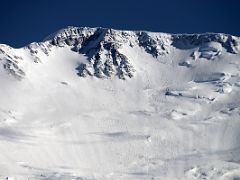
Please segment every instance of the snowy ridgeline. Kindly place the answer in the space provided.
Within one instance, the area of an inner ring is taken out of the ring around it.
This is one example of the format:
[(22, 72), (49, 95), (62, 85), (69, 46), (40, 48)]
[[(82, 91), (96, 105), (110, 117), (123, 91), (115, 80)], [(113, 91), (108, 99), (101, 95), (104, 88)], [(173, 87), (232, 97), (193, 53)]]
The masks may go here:
[(19, 180), (25, 179), (56, 180), (179, 180), (240, 180), (240, 98), (240, 39), (231, 35), (211, 33), (201, 34), (170, 34), (139, 31), (125, 31), (101, 28), (88, 28), (68, 27), (50, 36), (43, 42), (31, 44), (23, 48), (15, 49), (5, 45), (0, 45), (0, 179)]
[[(174, 48), (185, 50), (190, 49), (198, 49), (191, 54), (192, 60), (196, 60), (199, 58), (204, 58), (212, 61), (216, 56), (220, 56), (223, 48), (230, 53), (238, 53), (240, 46), (240, 38), (229, 35), (213, 33), (199, 34), (174, 34), (156, 33), (141, 31), (125, 31), (101, 28), (89, 28), (67, 27), (69, 28), (63, 29), (48, 37), (44, 42), (34, 43), (24, 47), (25, 51), (29, 51), (35, 62), (39, 62), (41, 58), (41, 52), (48, 56), (50, 54), (53, 47), (69, 47), (73, 51), (85, 55), (87, 58), (88, 62), (80, 63), (76, 68), (77, 74), (82, 77), (89, 76), (95, 76), (99, 78), (113, 77), (116, 76), (121, 79), (132, 78), (136, 71), (131, 59), (124, 52), (124, 48), (129, 47), (140, 47), (149, 54), (155, 58), (158, 59), (171, 53)], [(12, 48), (3, 45), (0, 49), (1, 60), (5, 69), (11, 74), (20, 79), (25, 75), (24, 71), (18, 67), (18, 61), (23, 59), (21, 56), (13, 54), (10, 50)], [(180, 65), (191, 67), (191, 62), (187, 61), (185, 62), (181, 62)]]

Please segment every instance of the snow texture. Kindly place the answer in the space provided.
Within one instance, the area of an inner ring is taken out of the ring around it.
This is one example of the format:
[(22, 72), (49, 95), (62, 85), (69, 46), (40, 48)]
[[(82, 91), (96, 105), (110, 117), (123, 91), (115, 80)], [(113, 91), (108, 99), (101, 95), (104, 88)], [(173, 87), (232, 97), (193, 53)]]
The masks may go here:
[(1, 44), (0, 49), (0, 169), (0, 179), (17, 180), (35, 179), (46, 180), (66, 180), (70, 179), (83, 180), (214, 180), (235, 180), (240, 179), (240, 55), (240, 38), (231, 35), (214, 33), (198, 34), (171, 34), (140, 31), (126, 31), (102, 28), (68, 27), (49, 36), (42, 42), (31, 43), (25, 47), (17, 49)]

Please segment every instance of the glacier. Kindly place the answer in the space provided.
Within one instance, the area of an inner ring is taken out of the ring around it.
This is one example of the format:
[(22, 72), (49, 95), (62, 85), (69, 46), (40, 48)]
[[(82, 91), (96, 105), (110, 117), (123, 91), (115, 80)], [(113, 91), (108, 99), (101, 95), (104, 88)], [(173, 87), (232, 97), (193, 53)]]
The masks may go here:
[(0, 178), (9, 180), (44, 179), (109, 180), (204, 180), (236, 180), (240, 178), (240, 37), (219, 33), (189, 34), (175, 34), (141, 31), (129, 31), (104, 28), (74, 27), (70, 26), (53, 33), (41, 42), (34, 42), (22, 48), (13, 48), (4, 44), (0, 44)]

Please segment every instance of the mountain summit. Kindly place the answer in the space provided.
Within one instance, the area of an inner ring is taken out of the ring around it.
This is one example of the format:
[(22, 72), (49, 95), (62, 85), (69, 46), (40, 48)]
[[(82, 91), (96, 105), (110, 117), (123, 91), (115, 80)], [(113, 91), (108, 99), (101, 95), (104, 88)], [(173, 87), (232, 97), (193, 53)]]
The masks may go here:
[(214, 179), (227, 180), (240, 179), (240, 129), (240, 38), (222, 33), (188, 34), (172, 34), (142, 31), (126, 31), (103, 28), (68, 27), (49, 36), (42, 42), (34, 42), (22, 48), (16, 49), (4, 44), (0, 45), (0, 179), (53, 179), (114, 180), (193, 180)]
[[(100, 78), (104, 78), (116, 76), (121, 79), (132, 78), (136, 72), (136, 69), (131, 60), (124, 51), (124, 49), (131, 48), (133, 49), (139, 47), (156, 59), (161, 59), (161, 57), (166, 56), (176, 49), (190, 49), (199, 48), (199, 56), (207, 59), (211, 59), (220, 54), (223, 47), (227, 52), (236, 54), (239, 53), (240, 45), (240, 38), (229, 35), (217, 33), (195, 34), (175, 34), (157, 33), (142, 31), (126, 31), (103, 28), (71, 27), (67, 27), (67, 28), (60, 30), (46, 38), (44, 42), (37, 43), (33, 43), (23, 48), (28, 53), (30, 53), (36, 63), (40, 59), (43, 52), (47, 57), (53, 48), (68, 48), (75, 52), (82, 54), (87, 57), (87, 62), (81, 63), (76, 67), (77, 74), (82, 77), (89, 76), (94, 76)], [(13, 49), (2, 45), (0, 52), (2, 55), (1, 59), (5, 59), (4, 67), (8, 72), (19, 78), (25, 75), (24, 71), (17, 67), (18, 59), (22, 59), (22, 57), (17, 55), (14, 57), (8, 56), (9, 49)], [(195, 53), (191, 55), (193, 59), (197, 58)], [(210, 53), (210, 51), (216, 51), (216, 53)]]

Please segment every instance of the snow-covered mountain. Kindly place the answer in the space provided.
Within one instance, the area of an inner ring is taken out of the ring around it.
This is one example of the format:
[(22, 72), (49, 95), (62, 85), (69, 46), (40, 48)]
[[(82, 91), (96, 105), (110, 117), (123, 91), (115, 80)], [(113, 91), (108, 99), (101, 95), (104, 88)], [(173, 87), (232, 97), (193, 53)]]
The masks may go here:
[(175, 34), (157, 33), (142, 31), (125, 31), (102, 28), (67, 27), (47, 37), (43, 42), (33, 43), (25, 47), (17, 49), (1, 44), (0, 49), (0, 165), (0, 177), (4, 179), (41, 179), (128, 180), (152, 179), (157, 180), (192, 180), (196, 179), (223, 180), (240, 180), (240, 37), (217, 33), (195, 34)]

